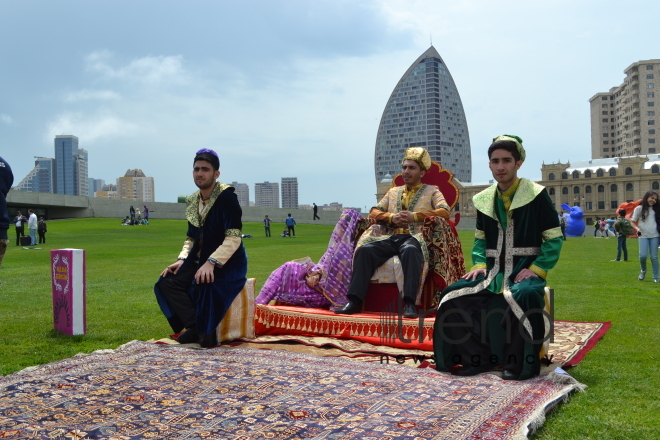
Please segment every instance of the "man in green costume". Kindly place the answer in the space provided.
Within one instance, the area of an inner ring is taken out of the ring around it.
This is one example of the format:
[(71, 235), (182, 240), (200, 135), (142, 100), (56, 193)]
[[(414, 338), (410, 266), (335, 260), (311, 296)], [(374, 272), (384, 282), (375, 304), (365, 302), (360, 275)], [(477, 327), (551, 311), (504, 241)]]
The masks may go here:
[[(537, 376), (540, 371), (540, 358), (544, 334), (544, 290), (548, 271), (553, 268), (558, 260), (563, 240), (556, 210), (544, 187), (524, 178), (518, 178), (517, 173), (526, 157), (520, 137), (509, 135), (495, 137), (488, 150), (489, 167), (497, 183), (474, 196), (473, 202), (477, 212), (475, 239), (472, 253), (473, 267), (461, 279), (444, 290), (438, 310), (434, 332), (434, 347), (437, 370), (448, 371), (451, 366), (461, 364), (458, 375), (469, 376), (490, 370), (499, 365), (503, 365), (503, 380), (522, 380)], [(489, 324), (488, 317), (498, 314), (495, 326)], [(493, 351), (497, 340), (501, 345)]]

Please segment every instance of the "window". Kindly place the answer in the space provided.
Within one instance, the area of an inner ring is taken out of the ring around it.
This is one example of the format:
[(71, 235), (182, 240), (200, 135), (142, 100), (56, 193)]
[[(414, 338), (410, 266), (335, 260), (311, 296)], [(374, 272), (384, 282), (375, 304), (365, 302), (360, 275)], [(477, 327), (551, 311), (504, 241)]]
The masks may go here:
[(607, 108), (608, 107), (607, 104), (602, 104), (602, 108)]
[(646, 70), (653, 70), (653, 66), (652, 64), (648, 64), (647, 66), (646, 64)]
[(625, 175), (632, 175), (633, 173), (632, 168), (628, 167), (625, 170)]
[(660, 171), (660, 167), (657, 165), (653, 165), (651, 169), (651, 172), (654, 173), (659, 173)]
[(574, 186), (573, 191), (574, 194), (580, 194), (580, 190), (579, 186)]
[(655, 134), (655, 129), (649, 129), (648, 132), (648, 134), (653, 135)]
[(654, 106), (654, 102), (653, 101), (649, 101), (648, 103), (647, 101), (647, 105), (648, 107), (652, 107)]
[(652, 89), (654, 88), (654, 84), (652, 83), (647, 83), (647, 89)]
[(618, 206), (618, 202), (616, 200), (612, 200), (611, 203), (611, 209), (616, 209)]
[(598, 185), (597, 191), (599, 192), (597, 193), (604, 193), (604, 186), (602, 185)]
[(598, 204), (598, 209), (601, 210), (605, 209), (605, 206), (604, 201), (599, 201)]
[(617, 185), (615, 184), (611, 184), (610, 188), (611, 192), (617, 192)]
[[(609, 152), (609, 148), (603, 148), (604, 153), (605, 152)], [(608, 141), (604, 141), (603, 143), (607, 145), (610, 142)]]
[(605, 123), (609, 121), (607, 120), (609, 119), (605, 118), (601, 121), (604, 122), (605, 122)]
[(602, 115), (608, 115), (608, 111), (602, 111)]
[(549, 195), (554, 196), (555, 194), (555, 188), (550, 188), (549, 191)]
[(592, 208), (592, 201), (591, 203), (590, 201), (585, 203), (585, 207), (587, 210), (591, 210)]
[(569, 193), (568, 188), (569, 187), (563, 187), (562, 190), (562, 194), (567, 194)]
[(656, 149), (654, 148), (650, 148), (648, 149), (649, 153), (656, 153)]
[(653, 111), (647, 111), (647, 116), (655, 116), (655, 112)]
[(603, 96), (602, 99), (602, 101), (606, 101), (609, 99), (605, 96)]
[(579, 173), (578, 171), (574, 171), (572, 174), (572, 178), (574, 179), (578, 179), (579, 177)]
[(654, 92), (647, 92), (647, 98), (654, 98)]
[(589, 185), (588, 184), (585, 188), (585, 193), (592, 193), (592, 187)]
[(611, 168), (609, 171), (609, 175), (612, 176), (616, 176), (616, 170), (615, 168)]
[(652, 188), (653, 190), (657, 190), (660, 189), (660, 183), (656, 181), (652, 183)]
[(561, 178), (564, 179), (568, 179), (568, 174), (566, 172), (562, 172)]
[(646, 77), (646, 79), (654, 79), (654, 75), (652, 74), (647, 74)]
[(586, 170), (584, 174), (585, 174), (585, 178), (591, 178), (591, 172), (590, 170)]
[(633, 191), (633, 184), (631, 183), (627, 183), (626, 186), (626, 191)]
[(650, 138), (648, 141), (649, 144), (655, 144), (655, 138)]
[(608, 137), (609, 136), (608, 133), (603, 133), (603, 137)]
[(550, 173), (548, 177), (549, 180), (555, 180), (555, 176), (554, 173)]
[(647, 124), (650, 125), (655, 125), (655, 120), (649, 120)]
[(603, 177), (604, 175), (604, 171), (602, 169), (598, 169), (596, 175), (597, 173), (597, 177)]

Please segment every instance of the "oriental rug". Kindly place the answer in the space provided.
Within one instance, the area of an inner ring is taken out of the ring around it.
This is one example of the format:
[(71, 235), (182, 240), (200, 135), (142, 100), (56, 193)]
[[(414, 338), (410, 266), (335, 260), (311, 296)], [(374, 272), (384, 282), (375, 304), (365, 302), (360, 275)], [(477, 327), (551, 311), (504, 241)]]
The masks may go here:
[(370, 364), (332, 357), (321, 357), (278, 350), (257, 350), (221, 347), (205, 350), (192, 350), (182, 347), (134, 341), (114, 350), (104, 350), (28, 369), (0, 378), (0, 438), (137, 439), (163, 438), (180, 439), (237, 439), (269, 438), (292, 439), (312, 438), (323, 439), (339, 438), (350, 439), (388, 438), (393, 439), (433, 438), (470, 439), (478, 438), (499, 439), (524, 438), (543, 423), (545, 412), (581, 386), (560, 370), (563, 380), (553, 381), (544, 376), (524, 381), (503, 381), (490, 373), (463, 379), (429, 369), (414, 369), (393, 365)]

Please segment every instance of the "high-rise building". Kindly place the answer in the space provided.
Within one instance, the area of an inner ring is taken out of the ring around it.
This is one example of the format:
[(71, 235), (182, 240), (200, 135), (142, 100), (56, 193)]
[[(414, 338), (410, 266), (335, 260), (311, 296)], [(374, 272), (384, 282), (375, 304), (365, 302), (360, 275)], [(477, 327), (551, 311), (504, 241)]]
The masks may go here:
[(94, 193), (102, 190), (103, 185), (105, 185), (105, 180), (101, 179), (88, 178), (88, 191), (89, 197), (94, 197)]
[(249, 207), (249, 187), (247, 184), (234, 181), (230, 184), (235, 188), (235, 194), (237, 195), (239, 204), (242, 207)]
[(296, 177), (283, 177), (281, 180), (281, 192), (282, 208), (298, 209), (298, 183)]
[(401, 172), (401, 159), (405, 150), (410, 147), (421, 146), (429, 151), (431, 158), (453, 173), (455, 177), (463, 182), (471, 182), (471, 149), (467, 122), (458, 90), (448, 69), (435, 48), (431, 46), (407, 70), (392, 92), (381, 117), (375, 148), (375, 175), (377, 185), (387, 175), (393, 176)]
[(104, 184), (99, 191), (94, 192), (94, 197), (99, 198), (118, 199), (117, 185), (111, 184)]
[(17, 190), (38, 192), (53, 193), (54, 167), (54, 159), (50, 158), (44, 158), (38, 157), (35, 161), (35, 167), (28, 174), (15, 188)]
[(262, 183), (255, 183), (255, 206), (259, 207), (278, 208), (280, 207), (279, 198), (279, 184), (266, 181)]
[(612, 88), (607, 92), (598, 93), (590, 98), (591, 134), (591, 153), (592, 159), (651, 154), (660, 152), (660, 146), (656, 142), (658, 128), (655, 123), (660, 120), (660, 100), (655, 94), (660, 92), (660, 59), (637, 61), (624, 70), (626, 76), (622, 84)]
[(78, 137), (71, 135), (57, 135), (54, 140), (55, 156), (54, 192), (58, 194), (77, 195), (88, 196), (88, 151), (78, 148)]
[(147, 177), (140, 168), (126, 171), (125, 176), (117, 179), (117, 185), (118, 199), (123, 200), (134, 200), (138, 201), (151, 202), (155, 201), (155, 194), (154, 181), (153, 177)]

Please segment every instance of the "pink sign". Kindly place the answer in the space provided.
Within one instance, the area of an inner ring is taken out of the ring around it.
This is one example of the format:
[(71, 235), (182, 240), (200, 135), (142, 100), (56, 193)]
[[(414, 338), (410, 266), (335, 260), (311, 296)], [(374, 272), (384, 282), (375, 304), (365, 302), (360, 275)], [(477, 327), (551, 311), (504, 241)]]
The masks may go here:
[(86, 333), (86, 273), (85, 250), (79, 249), (53, 249), (51, 253), (52, 283), (54, 327), (57, 331), (69, 335), (81, 335)]

